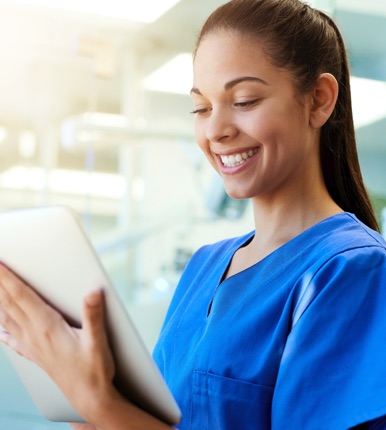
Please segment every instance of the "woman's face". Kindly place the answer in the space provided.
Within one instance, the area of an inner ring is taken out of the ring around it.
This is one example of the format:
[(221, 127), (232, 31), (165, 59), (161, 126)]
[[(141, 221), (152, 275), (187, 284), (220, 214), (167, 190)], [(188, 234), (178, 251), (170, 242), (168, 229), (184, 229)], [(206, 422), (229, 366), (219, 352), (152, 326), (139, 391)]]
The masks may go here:
[(309, 124), (309, 115), (313, 98), (309, 95), (300, 95), (295, 91), (290, 73), (273, 66), (258, 42), (252, 42), (247, 39), (224, 33), (215, 33), (204, 38), (197, 51), (194, 63), (194, 83), (191, 93), (194, 105), (195, 118), (195, 134), (197, 142), (211, 164), (223, 179), (226, 191), (232, 198), (275, 198), (289, 191), (299, 190), (302, 183), (309, 180), (314, 168), (319, 169), (319, 152), (318, 133)]

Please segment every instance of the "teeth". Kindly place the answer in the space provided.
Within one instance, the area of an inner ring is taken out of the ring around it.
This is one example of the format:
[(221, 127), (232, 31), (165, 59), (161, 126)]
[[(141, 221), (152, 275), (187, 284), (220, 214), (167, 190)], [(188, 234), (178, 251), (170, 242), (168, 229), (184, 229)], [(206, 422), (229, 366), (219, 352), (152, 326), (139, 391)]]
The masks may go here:
[(257, 148), (252, 150), (247, 151), (249, 152), (244, 152), (240, 154), (239, 153), (228, 156), (221, 156), (221, 158), (222, 162), (225, 167), (234, 167), (243, 163), (248, 159), (252, 157), (257, 152)]

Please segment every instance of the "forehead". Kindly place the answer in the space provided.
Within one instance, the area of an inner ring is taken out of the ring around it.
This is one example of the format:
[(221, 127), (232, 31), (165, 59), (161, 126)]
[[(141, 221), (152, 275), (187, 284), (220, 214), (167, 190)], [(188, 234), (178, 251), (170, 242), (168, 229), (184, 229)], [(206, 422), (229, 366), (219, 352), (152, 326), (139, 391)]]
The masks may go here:
[(201, 42), (196, 52), (193, 65), (194, 79), (194, 87), (199, 88), (208, 85), (223, 85), (227, 82), (243, 76), (255, 76), (265, 81), (272, 82), (280, 78), (290, 81), (290, 75), (283, 70), (273, 65), (269, 57), (263, 49), (263, 44), (258, 41), (252, 40), (248, 38), (233, 34), (221, 32), (207, 35)]

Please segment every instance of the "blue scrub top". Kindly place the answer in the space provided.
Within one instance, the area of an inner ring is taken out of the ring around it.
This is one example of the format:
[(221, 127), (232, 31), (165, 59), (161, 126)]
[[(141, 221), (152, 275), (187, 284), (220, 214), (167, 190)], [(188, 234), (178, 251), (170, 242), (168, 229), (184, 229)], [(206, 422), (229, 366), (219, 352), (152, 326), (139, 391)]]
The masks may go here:
[(386, 244), (380, 235), (368, 228), (352, 214), (342, 213), (318, 223), (290, 241), (253, 266), (222, 281), (233, 254), (252, 239), (254, 233), (206, 246), (197, 251), (184, 271), (168, 312), (153, 355), (184, 415), (178, 429), (309, 430), (344, 430), (386, 414)]

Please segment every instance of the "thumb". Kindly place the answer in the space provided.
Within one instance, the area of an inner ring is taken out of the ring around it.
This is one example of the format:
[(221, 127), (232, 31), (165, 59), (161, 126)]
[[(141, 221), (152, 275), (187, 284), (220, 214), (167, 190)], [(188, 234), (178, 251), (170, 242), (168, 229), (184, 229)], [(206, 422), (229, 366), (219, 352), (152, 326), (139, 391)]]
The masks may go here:
[(104, 309), (103, 290), (95, 290), (90, 293), (85, 297), (83, 305), (83, 329), (90, 335), (91, 339), (98, 339), (105, 330), (105, 314)]

